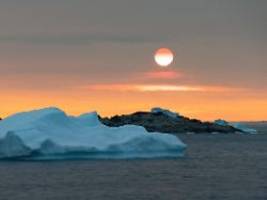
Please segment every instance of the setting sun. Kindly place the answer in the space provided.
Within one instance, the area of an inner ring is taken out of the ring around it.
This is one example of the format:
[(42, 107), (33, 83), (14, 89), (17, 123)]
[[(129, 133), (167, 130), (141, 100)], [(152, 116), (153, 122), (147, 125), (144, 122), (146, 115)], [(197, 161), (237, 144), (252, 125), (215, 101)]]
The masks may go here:
[(161, 48), (157, 50), (154, 56), (155, 61), (159, 66), (166, 67), (168, 66), (173, 62), (174, 56), (171, 50), (166, 48)]

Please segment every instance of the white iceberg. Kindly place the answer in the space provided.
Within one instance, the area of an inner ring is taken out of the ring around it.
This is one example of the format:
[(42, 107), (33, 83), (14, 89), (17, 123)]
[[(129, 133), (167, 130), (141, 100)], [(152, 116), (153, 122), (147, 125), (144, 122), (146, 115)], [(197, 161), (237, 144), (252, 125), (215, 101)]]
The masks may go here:
[(159, 113), (169, 117), (172, 118), (176, 118), (180, 117), (179, 113), (173, 112), (167, 109), (163, 109), (158, 107), (153, 108), (151, 109), (151, 113), (159, 114)]
[(245, 125), (241, 123), (236, 122), (234, 123), (230, 123), (230, 125), (237, 129), (241, 130), (246, 133), (253, 134), (257, 134), (258, 132), (256, 129), (250, 128)]
[(231, 126), (239, 130), (240, 130), (245, 133), (253, 134), (257, 134), (257, 130), (252, 128), (250, 128), (246, 126), (243, 124), (235, 122), (231, 122), (231, 123), (221, 119), (217, 119), (219, 120), (215, 120), (214, 123), (222, 126)]
[(98, 116), (96, 112), (80, 115), (79, 117), (69, 116), (62, 111), (56, 108), (44, 108), (46, 109), (36, 110), (28, 112), (19, 113), (0, 121), (0, 158), (41, 159), (59, 159), (102, 158), (106, 159), (127, 158), (142, 158), (165, 157), (178, 157), (183, 155), (186, 145), (182, 142), (174, 135), (157, 133), (148, 133), (143, 127), (131, 125), (119, 127), (108, 127), (104, 125), (98, 120)]
[(226, 121), (221, 119), (218, 119), (213, 122), (216, 124), (222, 126), (230, 126), (229, 122)]

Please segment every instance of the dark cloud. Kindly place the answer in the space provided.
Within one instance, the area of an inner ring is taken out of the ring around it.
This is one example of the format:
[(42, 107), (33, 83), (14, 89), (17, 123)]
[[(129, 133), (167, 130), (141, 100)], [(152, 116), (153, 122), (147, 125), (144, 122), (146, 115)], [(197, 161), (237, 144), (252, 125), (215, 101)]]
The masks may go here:
[(96, 43), (121, 43), (140, 44), (158, 42), (162, 42), (166, 41), (166, 38), (162, 38), (151, 36), (134, 35), (106, 34), (98, 33), (100, 34), (68, 34), (64, 33), (62, 34), (57, 34), (53, 35), (49, 34), (44, 35), (40, 34), (30, 35), (16, 35), (0, 36), (0, 43), (12, 43), (19, 44), (21, 43), (39, 45), (37, 44), (46, 45), (86, 45)]

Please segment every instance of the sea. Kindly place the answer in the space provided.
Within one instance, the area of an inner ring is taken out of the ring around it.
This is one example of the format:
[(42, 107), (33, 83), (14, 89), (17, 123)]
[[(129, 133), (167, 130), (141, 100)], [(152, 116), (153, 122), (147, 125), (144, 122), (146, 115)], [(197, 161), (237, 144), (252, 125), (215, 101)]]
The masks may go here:
[(188, 144), (188, 148), (184, 157), (175, 159), (142, 159), (120, 160), (79, 160), (57, 161), (0, 161), (0, 200), (267, 200), (267, 134), (250, 135), (228, 134), (192, 134), (188, 135), (182, 134), (178, 137)]

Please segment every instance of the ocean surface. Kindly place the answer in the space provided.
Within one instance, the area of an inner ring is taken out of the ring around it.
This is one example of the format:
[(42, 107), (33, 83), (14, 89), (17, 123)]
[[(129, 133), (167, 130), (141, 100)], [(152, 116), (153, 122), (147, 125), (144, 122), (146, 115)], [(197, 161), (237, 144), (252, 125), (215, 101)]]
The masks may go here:
[(78, 200), (186, 200), (255, 200), (267, 200), (267, 134), (255, 135), (178, 135), (188, 146), (185, 158), (175, 159), (133, 160), (102, 160), (72, 161), (45, 161), (47, 162), (29, 161), (24, 162), (16, 161), (4, 161), (0, 162), (0, 200)]

